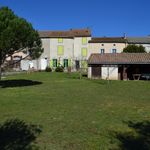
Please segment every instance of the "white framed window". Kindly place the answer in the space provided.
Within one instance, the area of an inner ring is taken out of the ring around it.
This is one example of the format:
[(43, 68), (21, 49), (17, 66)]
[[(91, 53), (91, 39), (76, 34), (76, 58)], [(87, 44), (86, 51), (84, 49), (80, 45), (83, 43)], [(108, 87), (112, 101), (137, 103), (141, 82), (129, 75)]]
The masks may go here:
[(112, 49), (112, 53), (117, 53), (117, 49)]
[(105, 53), (105, 49), (100, 49), (100, 53), (103, 54)]

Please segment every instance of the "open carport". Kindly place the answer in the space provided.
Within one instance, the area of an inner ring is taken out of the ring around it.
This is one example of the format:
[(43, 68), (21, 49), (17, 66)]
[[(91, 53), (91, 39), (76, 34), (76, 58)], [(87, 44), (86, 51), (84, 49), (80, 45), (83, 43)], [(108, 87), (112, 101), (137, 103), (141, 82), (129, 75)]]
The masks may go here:
[(118, 53), (114, 54), (110, 53), (105, 53), (107, 54), (91, 54), (91, 55), (88, 60), (88, 77), (94, 79), (103, 79), (122, 80), (130, 80), (149, 79), (150, 77), (150, 53)]

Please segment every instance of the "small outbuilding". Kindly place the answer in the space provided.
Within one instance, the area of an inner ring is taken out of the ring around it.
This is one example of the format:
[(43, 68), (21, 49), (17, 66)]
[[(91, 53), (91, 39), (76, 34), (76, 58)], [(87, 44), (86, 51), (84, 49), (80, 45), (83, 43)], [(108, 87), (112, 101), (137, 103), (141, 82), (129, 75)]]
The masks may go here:
[(150, 79), (150, 53), (108, 53), (102, 54), (94, 53), (96, 54), (91, 54), (91, 55), (88, 60), (88, 78), (95, 79), (101, 79), (120, 80), (133, 80), (146, 79)]

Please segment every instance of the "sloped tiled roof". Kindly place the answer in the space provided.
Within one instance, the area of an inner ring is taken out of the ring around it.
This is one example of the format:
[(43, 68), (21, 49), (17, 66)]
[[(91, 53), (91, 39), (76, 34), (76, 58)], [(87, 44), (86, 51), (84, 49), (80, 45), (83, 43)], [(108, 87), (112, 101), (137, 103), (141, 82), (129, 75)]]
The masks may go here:
[(90, 37), (91, 35), (91, 30), (87, 29), (70, 29), (72, 30), (64, 31), (39, 31), (39, 36), (42, 38), (57, 38), (61, 37), (65, 38), (66, 36), (66, 38), (81, 37)]
[(96, 37), (92, 38), (89, 42), (90, 43), (125, 43), (128, 41), (123, 37)]
[(98, 54), (94, 53), (96, 54), (91, 54), (91, 55), (88, 60), (88, 64), (113, 64), (111, 65), (116, 64), (150, 64), (150, 53), (114, 53)]
[(150, 44), (150, 36), (146, 37), (127, 37), (127, 40), (129, 44)]

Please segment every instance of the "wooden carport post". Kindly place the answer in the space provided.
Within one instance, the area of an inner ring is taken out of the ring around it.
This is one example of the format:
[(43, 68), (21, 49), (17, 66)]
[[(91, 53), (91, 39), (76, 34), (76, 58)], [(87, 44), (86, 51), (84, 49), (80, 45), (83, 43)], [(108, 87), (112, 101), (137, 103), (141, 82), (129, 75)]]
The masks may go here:
[(127, 68), (124, 64), (123, 67), (123, 80), (127, 80)]

